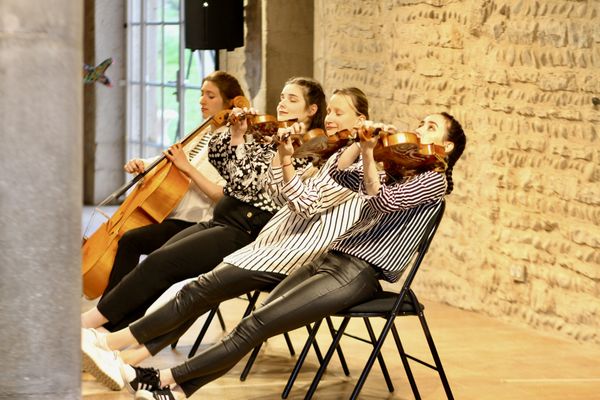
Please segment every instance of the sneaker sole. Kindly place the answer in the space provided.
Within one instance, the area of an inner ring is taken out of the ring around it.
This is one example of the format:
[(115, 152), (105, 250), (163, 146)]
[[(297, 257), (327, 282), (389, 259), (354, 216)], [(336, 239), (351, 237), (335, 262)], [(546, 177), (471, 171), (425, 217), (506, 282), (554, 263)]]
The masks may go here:
[(82, 361), (83, 369), (89, 373), (93, 376), (101, 383), (109, 388), (114, 391), (121, 391), (125, 385), (117, 381), (104, 372), (94, 361), (92, 358), (87, 355), (85, 351), (82, 351)]

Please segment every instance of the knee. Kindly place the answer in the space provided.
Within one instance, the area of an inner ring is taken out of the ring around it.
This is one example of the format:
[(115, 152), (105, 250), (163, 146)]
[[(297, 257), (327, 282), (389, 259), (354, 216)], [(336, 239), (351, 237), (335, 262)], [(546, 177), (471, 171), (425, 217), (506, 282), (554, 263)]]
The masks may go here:
[(265, 325), (251, 313), (251, 314), (240, 321), (240, 322), (230, 333), (224, 340), (225, 343), (232, 343), (235, 347), (251, 349), (257, 346), (270, 336), (266, 333)]
[(141, 241), (142, 239), (135, 229), (125, 232), (119, 240), (119, 249), (123, 248), (132, 249), (137, 247)]
[(187, 304), (194, 303), (201, 300), (205, 303), (210, 303), (210, 291), (211, 285), (204, 281), (203, 276), (205, 275), (201, 275), (201, 276), (185, 285), (177, 292), (176, 297), (177, 301), (181, 304)]

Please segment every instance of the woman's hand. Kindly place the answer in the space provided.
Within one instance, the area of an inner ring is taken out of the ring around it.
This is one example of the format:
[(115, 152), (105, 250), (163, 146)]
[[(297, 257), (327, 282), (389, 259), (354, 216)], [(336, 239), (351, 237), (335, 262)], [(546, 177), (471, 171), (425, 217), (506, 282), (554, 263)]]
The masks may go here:
[(279, 141), (278, 150), (279, 157), (282, 163), (282, 165), (285, 157), (287, 162), (290, 160), (292, 155), (294, 152), (293, 139), (292, 141), (293, 136), (303, 136), (306, 132), (306, 128), (304, 123), (300, 123), (296, 122), (291, 126), (287, 128), (279, 128), (277, 133), (278, 141)]
[(143, 173), (145, 169), (144, 164), (144, 162), (140, 159), (133, 159), (129, 161), (124, 165), (124, 169), (127, 173), (136, 174)]
[(256, 115), (257, 111), (253, 108), (240, 108), (236, 107), (231, 110), (228, 119), (228, 123), (230, 127), (232, 139), (232, 142), (241, 143), (248, 128), (248, 125), (246, 116), (251, 115)]
[[(363, 125), (358, 129), (358, 133), (360, 140), (360, 145), (362, 150), (368, 150), (372, 151), (380, 140), (380, 137), (384, 137), (389, 134), (393, 134), (397, 132), (397, 128), (395, 126), (381, 123), (377, 123), (372, 121), (364, 121)], [(378, 132), (378, 134), (373, 135), (366, 132)]]
[(163, 153), (169, 161), (171, 161), (179, 170), (189, 176), (188, 171), (194, 168), (189, 161), (187, 156), (183, 150), (182, 144), (178, 143), (168, 148), (169, 149), (163, 152)]

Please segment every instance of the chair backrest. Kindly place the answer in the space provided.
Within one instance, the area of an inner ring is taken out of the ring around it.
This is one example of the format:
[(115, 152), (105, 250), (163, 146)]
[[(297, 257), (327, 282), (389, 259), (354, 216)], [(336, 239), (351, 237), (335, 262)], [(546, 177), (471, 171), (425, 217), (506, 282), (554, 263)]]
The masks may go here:
[(399, 311), (405, 296), (409, 293), (412, 282), (428, 250), (432, 240), (442, 219), (445, 209), (445, 200), (443, 199), (437, 211), (432, 215), (423, 232), (417, 247), (416, 252), (413, 258), (412, 264), (408, 269), (406, 278), (403, 283), (397, 299), (394, 305), (391, 313), (394, 315)]

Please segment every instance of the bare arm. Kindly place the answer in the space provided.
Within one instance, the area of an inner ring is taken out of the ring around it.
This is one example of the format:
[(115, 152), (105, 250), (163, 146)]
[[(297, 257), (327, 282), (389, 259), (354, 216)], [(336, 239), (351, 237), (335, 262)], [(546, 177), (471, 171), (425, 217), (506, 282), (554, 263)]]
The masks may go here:
[(379, 174), (377, 169), (376, 162), (373, 155), (373, 150), (377, 141), (375, 140), (370, 140), (361, 143), (361, 151), (363, 159), (363, 166), (364, 178), (363, 182), (368, 195), (375, 195), (379, 192), (381, 185), (379, 178)]

